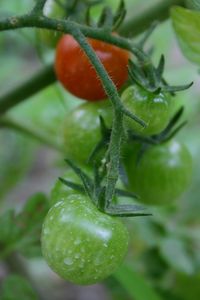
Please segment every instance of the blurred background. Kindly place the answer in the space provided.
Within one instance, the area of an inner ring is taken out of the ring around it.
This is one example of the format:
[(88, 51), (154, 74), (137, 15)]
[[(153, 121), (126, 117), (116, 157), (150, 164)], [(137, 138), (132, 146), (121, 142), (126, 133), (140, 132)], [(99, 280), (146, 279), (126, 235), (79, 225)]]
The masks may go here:
[[(165, 54), (166, 62), (165, 78), (174, 85), (185, 84), (194, 80), (194, 85), (189, 90), (179, 93), (174, 100), (176, 109), (181, 105), (185, 106), (184, 118), (188, 120), (188, 125), (178, 134), (177, 138), (188, 146), (193, 158), (193, 176), (191, 184), (187, 191), (177, 202), (175, 206), (167, 208), (152, 208), (154, 215), (154, 219), (137, 218), (126, 220), (131, 238), (128, 256), (125, 263), (118, 272), (101, 284), (87, 287), (81, 287), (65, 282), (50, 270), (41, 257), (26, 258), (20, 257), (21, 263), (25, 265), (34, 283), (44, 299), (53, 300), (130, 300), (200, 300), (200, 294), (200, 184), (200, 142), (199, 133), (200, 111), (200, 80), (198, 68), (184, 58), (178, 45), (170, 19), (160, 24), (150, 38), (148, 45), (154, 48), (152, 56), (156, 64), (161, 54)], [(5, 128), (0, 128), (0, 214), (11, 208), (15, 208), (18, 212), (29, 197), (37, 192), (45, 193), (48, 197), (55, 181), (64, 171), (63, 155), (54, 147), (46, 146), (29, 135)], [(53, 61), (54, 51), (47, 48), (39, 40), (35, 29), (24, 29), (0, 33), (0, 95), (9, 91), (32, 75), (43, 66)], [(56, 82), (7, 112), (8, 117), (34, 132), (38, 132), (53, 144), (57, 145), (60, 128), (65, 113), (82, 102), (66, 92)], [(0, 0), (0, 18), (27, 12), (35, 1), (29, 0)], [(159, 1), (126, 0), (127, 10), (130, 14), (137, 13), (145, 7), (150, 6)], [(9, 271), (7, 265), (3, 260), (0, 264), (0, 286)], [(118, 0), (107, 0), (101, 2), (109, 4), (115, 9), (118, 5)], [(101, 5), (94, 9), (94, 16), (99, 14)]]

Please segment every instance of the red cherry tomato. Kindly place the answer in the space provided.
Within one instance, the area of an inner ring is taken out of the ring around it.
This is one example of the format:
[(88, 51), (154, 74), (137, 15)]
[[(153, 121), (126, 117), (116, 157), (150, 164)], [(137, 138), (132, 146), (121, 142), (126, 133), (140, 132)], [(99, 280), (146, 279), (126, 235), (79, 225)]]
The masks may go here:
[[(64, 35), (60, 40), (57, 46), (55, 62), (55, 69), (58, 79), (69, 92), (78, 97), (90, 101), (97, 101), (106, 98), (106, 95), (99, 78), (98, 78), (95, 70), (87, 57), (74, 38), (70, 35)], [(128, 75), (127, 67), (129, 56), (129, 52), (104, 42), (88, 38), (87, 40), (94, 50), (114, 82), (118, 90), (122, 86), (127, 79)]]

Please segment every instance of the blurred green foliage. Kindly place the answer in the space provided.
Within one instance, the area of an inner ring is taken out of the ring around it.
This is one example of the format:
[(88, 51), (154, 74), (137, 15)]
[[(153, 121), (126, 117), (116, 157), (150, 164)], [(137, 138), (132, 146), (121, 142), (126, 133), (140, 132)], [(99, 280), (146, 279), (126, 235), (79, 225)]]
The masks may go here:
[[(148, 300), (152, 299), (175, 300), (200, 300), (200, 238), (199, 234), (200, 226), (199, 216), (200, 212), (200, 203), (199, 199), (200, 191), (200, 161), (199, 157), (200, 149), (199, 129), (200, 101), (200, 81), (197, 67), (188, 62), (182, 55), (170, 20), (158, 26), (147, 44), (147, 48), (154, 47), (152, 56), (154, 63), (158, 62), (160, 55), (164, 54), (166, 58), (166, 70), (165, 75), (170, 84), (184, 84), (194, 80), (194, 86), (188, 91), (179, 93), (174, 99), (174, 111), (181, 105), (185, 106), (184, 118), (188, 120), (188, 125), (178, 134), (178, 138), (188, 146), (193, 157), (193, 179), (189, 189), (179, 200), (176, 206), (164, 208), (149, 208), (153, 213), (153, 217), (130, 220), (125, 221), (129, 228), (131, 239), (127, 262), (134, 272), (123, 267), (116, 274), (114, 279), (110, 279), (105, 283), (108, 287), (114, 300)], [(11, 89), (28, 76), (34, 73), (42, 64), (53, 59), (54, 53), (39, 44), (33, 29), (24, 29), (11, 32), (4, 32), (0, 34), (1, 61), (0, 78), (0, 86), (1, 92)], [(60, 143), (59, 134), (65, 113), (81, 102), (66, 92), (56, 84), (37, 94), (8, 112), (8, 115), (21, 124), (39, 132), (55, 143)], [(3, 201), (3, 196), (25, 175), (34, 156), (35, 143), (29, 138), (5, 129), (0, 129), (0, 197)], [(8, 277), (3, 286), (2, 300), (14, 299), (13, 292), (20, 294), (21, 288), (26, 290), (25, 297), (20, 295), (18, 299), (35, 299), (27, 283), (22, 279), (14, 277)], [(26, 12), (35, 1), (27, 0), (11, 1), (1, 0), (0, 5), (0, 17)], [(32, 216), (30, 221), (22, 211), (20, 217), (26, 221), (27, 229), (25, 236), (37, 232), (44, 214)], [(152, 5), (156, 0), (147, 1), (127, 0), (128, 15), (139, 11), (145, 6)], [(20, 233), (14, 230), (12, 221), (15, 214), (10, 212), (2, 214), (1, 221), (1, 228), (12, 229), (17, 238)], [(27, 252), (31, 249), (29, 254), (36, 249), (38, 254), (38, 234), (34, 240), (25, 239)], [(8, 232), (1, 232), (0, 245), (7, 240), (6, 235), (13, 236)], [(38, 196), (34, 196), (35, 201), (28, 202), (25, 211), (34, 211), (36, 206), (29, 208), (29, 203), (37, 203)], [(118, 4), (116, 0), (105, 1), (116, 8)], [(93, 12), (96, 17), (100, 8), (95, 8)], [(196, 37), (200, 45), (200, 36)], [(34, 228), (33, 223), (39, 226)], [(182, 38), (187, 37), (182, 33)], [(32, 246), (36, 242), (36, 248)]]
[(18, 299), (23, 300), (36, 300), (38, 299), (36, 294), (35, 292), (28, 281), (22, 277), (18, 275), (13, 274), (13, 275), (8, 276), (4, 281), (2, 285), (0, 294), (1, 298), (1, 300), (14, 300)]

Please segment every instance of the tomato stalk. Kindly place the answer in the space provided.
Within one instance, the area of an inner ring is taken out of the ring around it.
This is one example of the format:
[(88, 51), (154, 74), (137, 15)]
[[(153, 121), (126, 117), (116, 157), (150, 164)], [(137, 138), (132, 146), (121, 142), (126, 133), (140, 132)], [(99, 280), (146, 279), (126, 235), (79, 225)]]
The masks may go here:
[(50, 65), (40, 70), (35, 74), (27, 80), (26, 80), (21, 84), (16, 87), (12, 90), (4, 94), (0, 97), (0, 115), (4, 113), (11, 108), (32, 95), (35, 94), (42, 89), (55, 82), (56, 78), (54, 71), (52, 66)]
[(58, 151), (63, 152), (63, 151), (62, 147), (58, 144), (55, 143), (43, 135), (39, 132), (27, 127), (26, 125), (26, 127), (16, 121), (12, 119), (7, 117), (4, 117), (0, 119), (0, 128), (9, 128), (16, 131), (20, 132), (26, 135), (30, 138), (32, 138), (42, 143), (43, 144), (47, 145), (54, 149)]
[(41, 0), (36, 3), (34, 8), (30, 14), (22, 16), (9, 18), (0, 22), (0, 30), (4, 30), (15, 29), (25, 27), (31, 27), (46, 28), (71, 34), (76, 39), (94, 67), (100, 79), (108, 97), (112, 103), (114, 112), (114, 118), (110, 142), (108, 150), (109, 155), (107, 181), (105, 197), (106, 198), (105, 205), (107, 208), (112, 201), (115, 189), (115, 185), (118, 177), (119, 160), (120, 156), (120, 148), (123, 132), (123, 116), (124, 114), (139, 123), (140, 125), (145, 127), (145, 123), (139, 118), (128, 110), (125, 107), (121, 101), (116, 88), (113, 82), (106, 71), (104, 67), (92, 48), (88, 43), (85, 36), (87, 36), (102, 40), (130, 51), (141, 61), (142, 61), (149, 72), (154, 74), (154, 70), (148, 56), (140, 50), (140, 48), (131, 44), (127, 39), (117, 37), (106, 31), (102, 27), (102, 29), (91, 28), (87, 26), (78, 24), (74, 22), (63, 20), (50, 19), (42, 15), (42, 10), (46, 1), (45, 0)]
[(121, 104), (119, 96), (116, 88), (99, 59), (92, 48), (88, 43), (85, 37), (81, 32), (81, 31), (74, 26), (70, 32), (77, 41), (90, 60), (99, 76), (102, 83), (108, 96), (112, 103), (114, 108), (114, 118), (109, 147), (108, 152), (109, 150), (109, 164), (107, 178), (107, 183), (105, 197), (105, 206), (108, 207), (112, 200), (115, 190), (115, 185), (118, 177), (118, 173), (120, 153), (120, 148), (123, 131), (123, 112), (121, 109)]
[(109, 148), (108, 147), (109, 155), (109, 161), (108, 166), (107, 181), (105, 197), (106, 201), (106, 206), (109, 206), (113, 198), (114, 193), (115, 191), (115, 187), (118, 177), (119, 170), (120, 150), (123, 132), (123, 114), (120, 110), (116, 109), (114, 111), (114, 117), (113, 124), (110, 141)]
[[(0, 97), (0, 113), (4, 113), (9, 109), (44, 87), (53, 83), (56, 79), (53, 70), (53, 66), (50, 66), (45, 69), (41, 70), (41, 74), (39, 73), (33, 76), (28, 82), (28, 87), (26, 81), (22, 84)], [(41, 7), (43, 7), (45, 1), (37, 1), (34, 9), (30, 14), (19, 16), (15, 16), (0, 20), (0, 31), (9, 30), (26, 27), (31, 27), (44, 28), (52, 30), (62, 31), (66, 33), (68, 32), (68, 25), (69, 21), (53, 20), (54, 19), (45, 18), (41, 13)], [(157, 3), (146, 11), (139, 14), (130, 19), (122, 25), (120, 32), (125, 36), (133, 36), (142, 32), (155, 20), (164, 20), (161, 17), (163, 13), (167, 16), (165, 13), (175, 1), (166, 0), (158, 5)], [(133, 52), (137, 56), (139, 55), (140, 51), (125, 39), (118, 36), (114, 36), (102, 29), (96, 28), (92, 28), (88, 26), (72, 23), (77, 27), (78, 27), (85, 36), (101, 40), (115, 45)], [(183, 1), (177, 0), (175, 4), (183, 5)], [(48, 76), (49, 72), (51, 76)]]

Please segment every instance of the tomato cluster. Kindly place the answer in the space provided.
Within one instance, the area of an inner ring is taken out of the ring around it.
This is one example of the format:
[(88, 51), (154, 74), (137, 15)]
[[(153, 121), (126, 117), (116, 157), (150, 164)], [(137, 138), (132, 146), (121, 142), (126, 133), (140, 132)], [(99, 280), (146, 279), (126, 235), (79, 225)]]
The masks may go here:
[[(61, 182), (57, 181), (51, 193), (51, 207), (44, 222), (41, 241), (43, 254), (50, 267), (63, 278), (77, 284), (93, 284), (109, 276), (121, 262), (125, 256), (128, 244), (128, 235), (125, 225), (117, 218), (100, 211), (86, 193), (80, 189), (72, 189)], [(111, 133), (113, 113), (110, 101), (104, 99), (106, 95), (100, 80), (85, 54), (73, 37), (65, 34), (58, 42), (55, 60), (55, 69), (58, 79), (67, 90), (81, 99), (89, 101), (78, 106), (66, 115), (63, 124), (62, 134), (63, 140), (63, 146), (66, 157), (85, 169), (91, 174), (92, 172), (87, 160), (98, 143), (104, 139), (101, 120), (107, 130), (107, 134)], [(174, 140), (164, 143), (162, 142), (149, 146), (140, 158), (142, 144), (130, 142), (123, 147), (122, 160), (128, 180), (127, 188), (138, 195), (141, 202), (151, 205), (165, 205), (173, 203), (181, 194), (188, 185), (191, 175), (191, 158), (186, 147)], [(162, 132), (170, 122), (172, 101), (170, 95), (160, 90), (152, 92), (139, 85), (135, 84), (130, 86), (124, 90), (121, 96), (121, 101), (125, 108), (143, 120), (148, 125), (144, 128), (126, 116), (124, 121), (125, 137), (129, 136), (130, 132), (141, 138), (154, 137)], [(111, 77), (118, 91), (128, 78), (128, 71), (127, 67), (130, 54), (126, 51), (115, 46), (97, 40), (87, 39), (89, 43)], [(67, 181), (72, 181), (75, 187), (80, 187), (81, 181), (72, 171), (68, 171), (64, 177)]]

